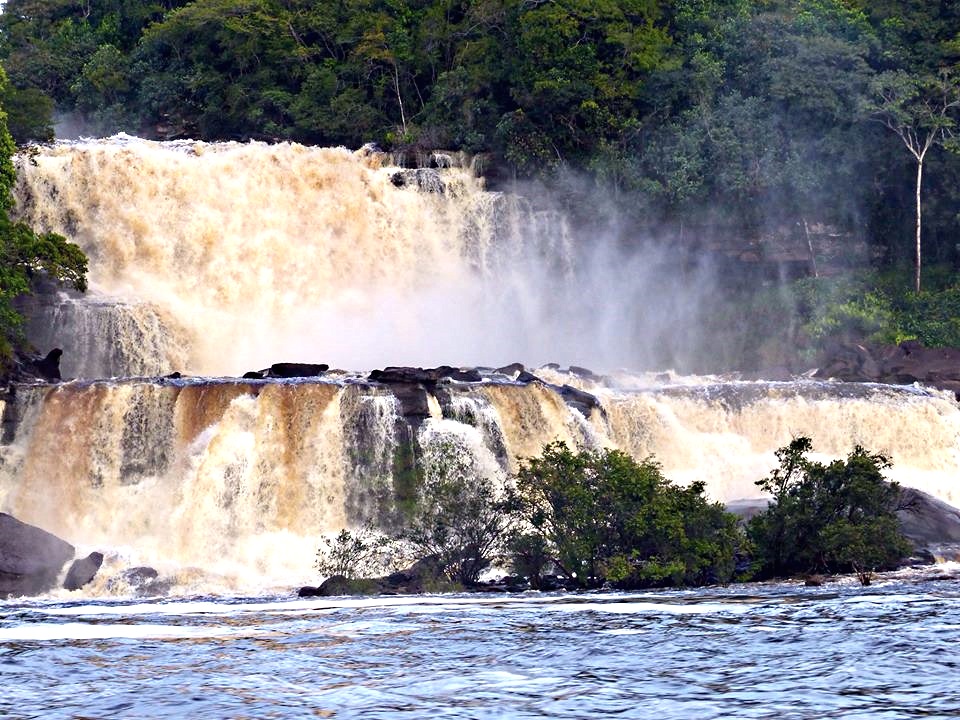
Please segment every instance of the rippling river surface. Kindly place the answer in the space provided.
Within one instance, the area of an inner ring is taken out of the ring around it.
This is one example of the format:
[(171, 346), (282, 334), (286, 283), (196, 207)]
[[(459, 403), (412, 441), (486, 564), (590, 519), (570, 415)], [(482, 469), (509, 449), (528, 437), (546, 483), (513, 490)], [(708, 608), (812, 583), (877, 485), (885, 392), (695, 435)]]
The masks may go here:
[(0, 604), (0, 717), (87, 718), (299, 718), (303, 717), (380, 718), (595, 718), (607, 715), (634, 718), (960, 718), (960, 583), (955, 579), (888, 579), (865, 589), (845, 581), (814, 589), (785, 584), (646, 593), (480, 595), (293, 600), (278, 597), (173, 599), (153, 602), (90, 600), (6, 601)]

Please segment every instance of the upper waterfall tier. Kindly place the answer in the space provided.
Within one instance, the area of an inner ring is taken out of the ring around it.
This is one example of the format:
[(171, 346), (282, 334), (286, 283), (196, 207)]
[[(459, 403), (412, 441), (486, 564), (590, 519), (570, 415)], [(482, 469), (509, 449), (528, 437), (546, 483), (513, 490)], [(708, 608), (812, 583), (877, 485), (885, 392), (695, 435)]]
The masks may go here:
[[(597, 228), (581, 239), (573, 237), (563, 213), (547, 200), (486, 191), (467, 168), (410, 171), (388, 166), (385, 154), (291, 144), (150, 142), (125, 136), (42, 147), (19, 160), (16, 213), (39, 230), (57, 231), (80, 245), (90, 257), (90, 283), (99, 304), (93, 313), (70, 307), (45, 312), (63, 321), (60, 335), (103, 332), (95, 341), (125, 348), (127, 373), (118, 371), (118, 353), (80, 366), (73, 375), (92, 378), (97, 372), (134, 375), (151, 366), (207, 375), (234, 375), (281, 360), (322, 361), (338, 367), (368, 369), (389, 364), (434, 365), (444, 362), (501, 365), (518, 360), (532, 364), (554, 361), (602, 368), (635, 367), (674, 360), (673, 353), (696, 328), (697, 296), (709, 290), (701, 278), (664, 273), (652, 251), (616, 246)], [(136, 348), (162, 349), (164, 359), (137, 357)], [(136, 305), (144, 305), (149, 322), (130, 322)], [(106, 312), (108, 298), (120, 303), (121, 312)]]

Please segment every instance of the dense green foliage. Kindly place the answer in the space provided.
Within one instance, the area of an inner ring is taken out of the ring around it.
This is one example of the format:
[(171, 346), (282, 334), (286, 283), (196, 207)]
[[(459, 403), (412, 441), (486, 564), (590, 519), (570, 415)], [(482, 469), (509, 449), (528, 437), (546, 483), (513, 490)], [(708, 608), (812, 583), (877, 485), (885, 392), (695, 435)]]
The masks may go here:
[(885, 481), (882, 472), (890, 464), (883, 456), (869, 453), (858, 445), (844, 461), (836, 460), (826, 465), (809, 460), (805, 455), (813, 448), (809, 438), (799, 437), (777, 452), (780, 466), (756, 485), (773, 497), (770, 508), (751, 519), (749, 533), (759, 557), (761, 575), (773, 576), (818, 572), (856, 572), (865, 585), (874, 571), (892, 567), (909, 552), (909, 547), (899, 530), (895, 511), (900, 494), (898, 485)]
[(939, 101), (958, 94), (955, 68), (960, 57), (960, 11), (956, 3), (903, 0), (551, 0), (340, 0), (320, 3), (301, 0), (113, 0), (97, 3), (50, 0), (7, 0), (0, 16), (0, 57), (14, 84), (3, 98), (17, 140), (50, 137), (51, 109), (93, 134), (121, 130), (159, 137), (292, 139), (306, 143), (438, 147), (493, 153), (510, 172), (561, 184), (569, 169), (578, 171), (647, 229), (684, 244), (734, 238), (759, 244), (772, 235), (801, 237), (817, 223), (872, 243), (886, 260), (913, 260), (916, 162), (901, 131), (909, 128), (936, 136), (924, 160), (924, 254), (930, 261), (960, 261), (954, 239), (960, 219), (960, 163), (949, 151), (958, 108)]
[[(6, 113), (0, 108), (0, 360), (4, 365), (9, 360), (13, 349), (21, 340), (22, 318), (12, 305), (15, 298), (30, 292), (32, 278), (40, 272), (54, 280), (82, 291), (86, 289), (87, 260), (80, 248), (66, 241), (62, 236), (52, 233), (37, 234), (23, 223), (11, 221), (8, 213), (12, 205), (12, 191), (15, 180), (15, 169), (13, 164), (14, 142), (8, 130)], [(0, 98), (4, 95), (8, 82), (0, 70)]]
[(659, 585), (691, 585), (727, 581), (732, 577), (737, 536), (734, 517), (705, 499), (702, 482), (683, 489), (670, 483), (652, 460), (639, 463), (624, 453), (616, 450), (574, 452), (560, 442), (546, 446), (540, 457), (525, 460), (517, 475), (512, 508), (521, 529), (513, 542), (517, 569), (532, 578), (551, 570), (587, 588), (609, 582), (624, 588)]

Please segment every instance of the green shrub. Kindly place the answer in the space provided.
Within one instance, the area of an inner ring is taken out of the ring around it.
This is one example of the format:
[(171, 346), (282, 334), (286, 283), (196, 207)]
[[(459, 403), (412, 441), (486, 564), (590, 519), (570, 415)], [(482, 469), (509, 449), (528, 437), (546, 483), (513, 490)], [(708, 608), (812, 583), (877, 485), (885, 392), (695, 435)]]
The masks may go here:
[(671, 584), (699, 584), (730, 580), (737, 533), (734, 517), (704, 498), (704, 483), (695, 483), (684, 489), (673, 485), (664, 477), (658, 465), (650, 459), (639, 463), (619, 450), (573, 452), (562, 442), (546, 445), (540, 457), (524, 460), (516, 476), (511, 506), (519, 527), (513, 543), (515, 571), (538, 574), (549, 568), (582, 587), (597, 586), (607, 581), (620, 587), (638, 587)]
[(885, 480), (882, 473), (890, 464), (882, 455), (871, 454), (858, 445), (845, 460), (836, 460), (826, 465), (809, 460), (805, 455), (813, 448), (809, 438), (799, 437), (776, 452), (780, 465), (757, 485), (772, 496), (772, 502), (766, 511), (754, 517), (749, 524), (749, 533), (758, 553), (762, 575), (781, 576), (799, 573), (855, 571), (865, 584), (874, 571), (894, 566), (910, 550), (899, 530), (894, 512), (900, 494), (898, 485)]

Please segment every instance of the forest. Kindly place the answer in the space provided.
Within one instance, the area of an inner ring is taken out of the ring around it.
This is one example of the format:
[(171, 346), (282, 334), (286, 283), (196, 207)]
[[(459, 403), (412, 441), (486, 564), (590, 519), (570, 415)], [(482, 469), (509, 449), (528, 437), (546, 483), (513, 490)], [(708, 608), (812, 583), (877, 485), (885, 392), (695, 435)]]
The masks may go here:
[[(347, 0), (320, 2), (301, 0), (7, 0), (0, 15), (0, 59), (10, 81), (0, 98), (16, 142), (47, 141), (57, 135), (130, 133), (160, 139), (291, 141), (356, 148), (371, 142), (386, 150), (462, 150), (483, 157), (491, 185), (531, 181), (545, 186), (579, 212), (590, 214), (590, 195), (599, 192), (634, 231), (693, 255), (720, 247), (728, 255), (775, 260), (786, 279), (827, 278), (793, 296), (785, 310), (753, 294), (757, 283), (739, 267), (730, 286), (745, 282), (772, 328), (782, 325), (782, 312), (802, 315), (805, 342), (832, 322), (862, 337), (894, 342), (916, 336), (933, 345), (960, 345), (953, 274), (960, 261), (960, 161), (955, 132), (960, 113), (960, 5), (946, 0)], [(917, 326), (917, 307), (944, 317), (936, 327)]]

